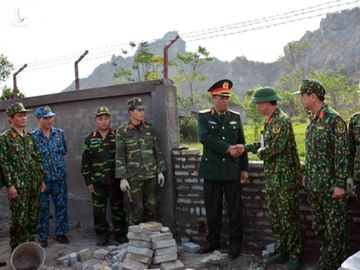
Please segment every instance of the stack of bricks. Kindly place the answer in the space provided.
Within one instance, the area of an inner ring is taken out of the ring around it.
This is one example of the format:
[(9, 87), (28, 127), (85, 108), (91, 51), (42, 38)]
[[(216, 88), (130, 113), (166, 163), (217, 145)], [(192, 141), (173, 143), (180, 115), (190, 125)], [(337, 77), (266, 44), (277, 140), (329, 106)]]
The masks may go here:
[(169, 228), (163, 227), (161, 223), (155, 222), (149, 222), (143, 223), (134, 226), (130, 226), (128, 234), (129, 243), (128, 252), (121, 268), (125, 270), (129, 269), (148, 269), (150, 265), (160, 265), (160, 269), (164, 269), (168, 270), (173, 269), (185, 269), (185, 268), (181, 261), (177, 260), (177, 245)]

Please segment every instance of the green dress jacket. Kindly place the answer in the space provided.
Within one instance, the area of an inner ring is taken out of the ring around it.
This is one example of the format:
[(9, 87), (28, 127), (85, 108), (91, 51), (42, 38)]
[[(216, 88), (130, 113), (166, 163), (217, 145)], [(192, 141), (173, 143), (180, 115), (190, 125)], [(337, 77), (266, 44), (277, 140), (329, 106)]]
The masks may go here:
[(198, 132), (199, 140), (203, 145), (203, 153), (199, 170), (199, 177), (209, 180), (240, 180), (240, 171), (248, 171), (248, 158), (246, 153), (236, 158), (232, 157), (227, 151), (230, 145), (241, 144), (245, 144), (245, 139), (242, 124), (239, 113), (229, 110), (223, 115), (218, 115), (214, 108), (201, 111), (198, 114)]

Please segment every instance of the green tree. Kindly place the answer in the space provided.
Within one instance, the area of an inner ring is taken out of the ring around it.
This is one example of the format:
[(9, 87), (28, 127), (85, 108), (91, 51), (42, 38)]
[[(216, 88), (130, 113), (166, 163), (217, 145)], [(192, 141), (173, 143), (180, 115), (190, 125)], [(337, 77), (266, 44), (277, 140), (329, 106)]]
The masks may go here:
[(137, 71), (138, 79), (140, 81), (145, 80), (149, 80), (160, 79), (161, 74), (160, 69), (163, 62), (163, 58), (164, 57), (155, 55), (152, 53), (150, 51), (148, 42), (141, 42), (139, 45), (138, 51), (136, 55), (134, 56), (134, 60), (133, 69)]
[(256, 90), (259, 86), (256, 86), (256, 87), (249, 89), (244, 96), (244, 98), (242, 102), (241, 103), (242, 107), (245, 109), (247, 118), (247, 123), (251, 125), (253, 127), (254, 135), (254, 140), (258, 141), (259, 140), (260, 140), (261, 131), (261, 127), (264, 120), (264, 117), (260, 115), (260, 114), (256, 109), (256, 104), (252, 102), (252, 98)]
[[(2, 54), (0, 56), (0, 86), (1, 84), (1, 83), (6, 81), (11, 74), (11, 73), (13, 69), (13, 65), (7, 58), (7, 57)], [(5, 85), (1, 86), (2, 94), (0, 97), (0, 100), (7, 100), (12, 99), (14, 98), (13, 91), (13, 90)], [(18, 95), (18, 97), (22, 98), (26, 96), (21, 92), (19, 90)]]
[(13, 69), (13, 65), (12, 64), (7, 58), (7, 57), (2, 54), (0, 56), (0, 82), (3, 82), (7, 80), (7, 79), (10, 75)]
[(358, 86), (357, 82), (355, 82), (350, 78), (340, 73), (325, 73), (316, 71), (309, 74), (309, 78), (319, 80), (325, 88), (326, 93), (325, 100), (327, 104), (328, 104), (337, 111), (344, 117), (349, 117), (352, 112), (352, 110), (358, 102), (357, 96)]
[[(6, 86), (5, 85), (2, 89), (2, 95), (0, 96), (0, 100), (7, 100), (14, 99), (13, 89), (10, 88)], [(18, 94), (18, 98), (23, 98), (25, 97), (24, 93), (23, 93), (19, 90)]]
[(191, 109), (195, 109), (196, 99), (194, 92), (194, 81), (205, 81), (206, 77), (198, 71), (199, 67), (203, 66), (207, 63), (212, 61), (213, 58), (209, 56), (211, 54), (203, 47), (199, 46), (196, 52), (187, 52), (183, 54), (177, 54), (176, 60), (174, 64), (177, 70), (177, 76), (173, 77), (173, 80), (178, 84), (185, 82), (188, 86), (190, 94)]

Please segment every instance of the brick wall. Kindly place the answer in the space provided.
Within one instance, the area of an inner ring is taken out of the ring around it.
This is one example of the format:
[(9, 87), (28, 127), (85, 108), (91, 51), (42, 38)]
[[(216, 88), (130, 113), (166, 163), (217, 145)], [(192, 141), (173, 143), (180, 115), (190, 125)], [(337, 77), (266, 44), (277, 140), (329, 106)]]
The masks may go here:
[[(203, 195), (203, 179), (199, 179), (198, 175), (198, 171), (201, 155), (198, 150), (183, 148), (173, 149), (174, 178), (176, 182), (176, 207), (175, 212), (177, 231), (180, 237), (201, 243), (205, 240), (207, 228)], [(244, 236), (243, 245), (247, 248), (259, 250), (267, 244), (274, 242), (267, 214), (267, 205), (265, 191), (265, 178), (263, 170), (263, 163), (252, 161), (249, 167), (250, 184), (243, 187), (242, 199), (243, 205), (243, 228)], [(351, 198), (349, 201), (348, 243), (349, 255), (360, 249), (360, 207), (358, 202)], [(305, 236), (305, 251), (317, 253), (318, 245), (314, 237), (314, 233), (311, 226), (311, 214), (307, 199), (306, 192), (301, 189), (300, 198), (300, 216)], [(226, 206), (224, 202), (223, 215), (223, 227), (222, 234), (223, 246), (226, 246), (227, 233), (228, 229), (227, 224)]]

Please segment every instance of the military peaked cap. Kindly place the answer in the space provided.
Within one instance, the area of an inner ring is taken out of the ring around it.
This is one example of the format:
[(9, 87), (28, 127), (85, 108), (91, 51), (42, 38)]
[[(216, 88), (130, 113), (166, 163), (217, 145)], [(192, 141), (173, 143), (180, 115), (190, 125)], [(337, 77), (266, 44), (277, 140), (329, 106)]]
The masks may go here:
[(231, 96), (231, 89), (233, 85), (232, 81), (231, 81), (227, 79), (223, 79), (213, 84), (207, 91), (211, 93), (212, 96), (218, 95), (223, 96)]

